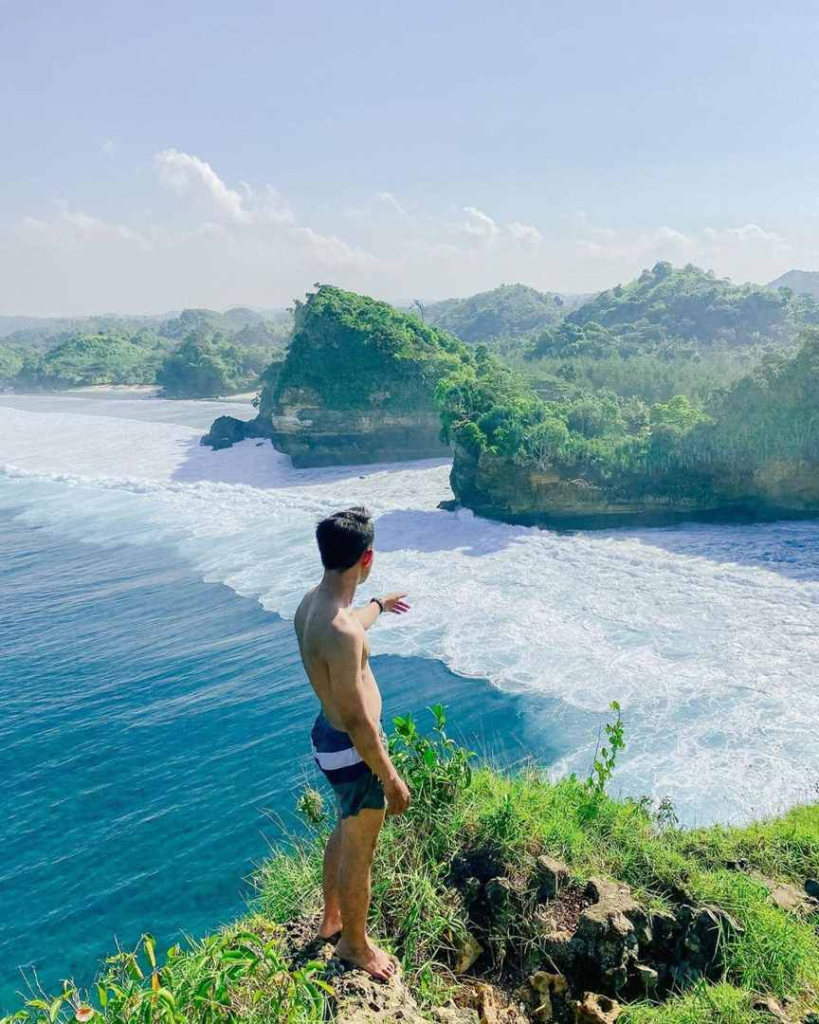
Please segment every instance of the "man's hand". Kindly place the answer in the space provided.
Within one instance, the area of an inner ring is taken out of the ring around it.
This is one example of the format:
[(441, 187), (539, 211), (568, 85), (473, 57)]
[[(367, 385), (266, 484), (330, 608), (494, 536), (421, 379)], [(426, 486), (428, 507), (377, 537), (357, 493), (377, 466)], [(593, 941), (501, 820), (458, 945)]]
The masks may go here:
[(401, 815), (409, 808), (411, 800), (410, 792), (407, 786), (400, 777), (397, 775), (384, 785), (385, 794), (387, 802), (387, 815)]
[(406, 592), (396, 592), (384, 596), (380, 598), (382, 604), (385, 612), (391, 612), (395, 614), (402, 614), (410, 610), (410, 605), (403, 599), (407, 596)]

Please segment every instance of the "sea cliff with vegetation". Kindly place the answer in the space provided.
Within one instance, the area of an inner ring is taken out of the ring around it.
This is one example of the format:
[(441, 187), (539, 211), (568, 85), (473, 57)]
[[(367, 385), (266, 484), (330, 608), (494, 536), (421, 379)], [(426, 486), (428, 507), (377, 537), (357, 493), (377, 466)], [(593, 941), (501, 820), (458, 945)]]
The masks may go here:
[(451, 485), (458, 501), (482, 515), (517, 522), (550, 525), (608, 525), (640, 515), (654, 522), (695, 515), (758, 517), (819, 514), (819, 427), (815, 414), (819, 385), (819, 331), (804, 332), (800, 348), (793, 355), (769, 354), (752, 373), (712, 393), (703, 403), (692, 403), (684, 394), (651, 405), (635, 395), (627, 398), (612, 392), (567, 394), (547, 401), (539, 396), (521, 375), (503, 366), (486, 351), (479, 352), (473, 365), (439, 383), (437, 394), (443, 413), (445, 433), (456, 441)]
[[(248, 424), (226, 416), (217, 420), (203, 442), (222, 448), (246, 437), (267, 437), (299, 467), (417, 459), (454, 453), (451, 483), (456, 503), (484, 516), (517, 523), (572, 527), (668, 522), (691, 517), (751, 519), (819, 514), (819, 423), (814, 415), (819, 385), (819, 307), (810, 296), (727, 282), (696, 268), (659, 263), (629, 285), (596, 295), (540, 334), (467, 345), (450, 334), (381, 302), (325, 285), (296, 305), (294, 335), (286, 356), (263, 373), (257, 417)], [(489, 332), (499, 323), (531, 326), (545, 311), (556, 317), (555, 297), (514, 286), (476, 296), (473, 304), (445, 305), (444, 311), (473, 342), (481, 324)]]
[(278, 449), (289, 454), (297, 467), (336, 465), (440, 457), (450, 453), (441, 435), (439, 413), (433, 396), (437, 382), (471, 360), (467, 347), (449, 334), (381, 302), (324, 284), (295, 307), (293, 338), (279, 372), (264, 383), (258, 399), (258, 417), (247, 425), (229, 417), (218, 419), (204, 441), (219, 448), (247, 436), (269, 437)]
[(627, 741), (618, 706), (613, 711), (588, 777), (552, 781), (534, 765), (504, 772), (482, 762), (447, 736), (445, 709), (435, 706), (432, 732), (424, 734), (410, 718), (396, 719), (390, 752), (414, 793), (408, 814), (387, 820), (375, 862), (372, 929), (401, 962), (402, 976), (385, 986), (333, 959), (331, 946), (313, 940), (320, 903), (322, 844), (333, 821), (318, 793), (307, 788), (298, 800), (306, 831), (273, 854), (256, 875), (257, 896), (246, 917), (215, 934), (159, 953), (156, 938), (146, 933), (135, 949), (117, 952), (103, 965), (96, 985), (80, 990), (69, 981), (60, 993), (33, 992), (4, 1023), (94, 1021), (116, 1024), (213, 1024), (223, 1022), (313, 1024), (334, 1019), (338, 1024), (527, 1024), (758, 1024), (819, 1022), (819, 805), (798, 807), (777, 818), (739, 827), (680, 828), (670, 804), (609, 796), (618, 755)]

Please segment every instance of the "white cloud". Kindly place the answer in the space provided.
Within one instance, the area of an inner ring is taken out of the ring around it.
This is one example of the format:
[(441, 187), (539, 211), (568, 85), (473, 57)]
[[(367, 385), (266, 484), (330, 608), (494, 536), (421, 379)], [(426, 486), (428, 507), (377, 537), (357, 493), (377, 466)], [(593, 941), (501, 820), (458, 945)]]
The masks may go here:
[(0, 272), (18, 309), (32, 313), (155, 310), (186, 305), (285, 304), (320, 279), (399, 302), (419, 295), (429, 300), (494, 288), (501, 281), (521, 281), (543, 289), (587, 291), (627, 281), (659, 259), (713, 266), (739, 280), (771, 280), (795, 261), (813, 265), (816, 258), (808, 239), (792, 247), (779, 233), (754, 223), (685, 231), (669, 224), (628, 232), (597, 224), (582, 210), (536, 227), (521, 209), (519, 218), (501, 219), (482, 206), (460, 204), (423, 210), (387, 188), (372, 193), (358, 205), (345, 208), (331, 202), (315, 203), (310, 221), (306, 224), (272, 185), (256, 185), (240, 179), (229, 183), (202, 157), (170, 147), (154, 155), (155, 176), (149, 183), (157, 195), (145, 201), (166, 214), (147, 213), (129, 218), (74, 209), (65, 202), (6, 226), (6, 244), (0, 246)]
[(343, 215), (347, 218), (353, 220), (372, 220), (377, 218), (385, 212), (395, 215), (401, 220), (411, 224), (413, 218), (395, 194), (389, 191), (378, 191), (360, 206), (353, 206), (347, 205), (342, 208)]
[(267, 184), (260, 196), (245, 182), (241, 183), (243, 194), (229, 187), (207, 162), (196, 156), (171, 148), (157, 153), (154, 158), (162, 182), (180, 195), (206, 199), (216, 217), (237, 225), (247, 225), (265, 223), (293, 223), (294, 214), (273, 186)]
[(407, 221), (412, 221), (411, 216), (403, 205), (392, 192), (384, 191), (380, 191), (375, 194), (375, 200), (383, 206), (397, 214), (401, 218)]
[(579, 239), (576, 243), (577, 251), (585, 256), (596, 259), (618, 260), (629, 259), (677, 259), (690, 256), (695, 248), (694, 239), (675, 229), (664, 225), (655, 229), (644, 232), (631, 239), (621, 239), (615, 234), (607, 237), (608, 241), (599, 241), (591, 239)]
[(483, 211), (473, 206), (463, 207), (463, 212), (467, 215), (467, 219), (461, 223), (460, 228), (465, 234), (486, 239), (494, 238), (499, 231), (496, 221)]
[(361, 266), (374, 266), (379, 262), (375, 256), (363, 250), (350, 245), (334, 235), (323, 235), (308, 227), (293, 228), (290, 233), (292, 237), (301, 241), (309, 251), (322, 265), (330, 267)]
[(108, 138), (102, 144), (100, 148), (102, 153), (107, 156), (113, 156), (117, 149), (117, 145), (112, 139)]
[(569, 216), (570, 222), (578, 233), (585, 235), (611, 239), (615, 237), (616, 233), (612, 228), (595, 224), (585, 210), (578, 210)]
[(537, 245), (543, 241), (543, 235), (535, 226), (516, 221), (512, 221), (507, 225), (507, 229), (512, 238), (523, 244), (530, 245)]
[(151, 241), (145, 233), (133, 229), (123, 224), (109, 221), (80, 211), (72, 211), (64, 201), (56, 203), (57, 213), (51, 219), (42, 219), (26, 216), (21, 217), (19, 228), (20, 234), (29, 241), (36, 242), (40, 241), (52, 246), (63, 249), (71, 249), (92, 244), (99, 239), (117, 240), (137, 245), (145, 249), (151, 247)]
[(749, 223), (741, 227), (728, 228), (720, 230), (708, 227), (704, 231), (704, 235), (714, 242), (737, 241), (743, 243), (774, 243), (779, 245), (788, 244), (775, 232), (766, 231), (758, 225), (753, 223)]

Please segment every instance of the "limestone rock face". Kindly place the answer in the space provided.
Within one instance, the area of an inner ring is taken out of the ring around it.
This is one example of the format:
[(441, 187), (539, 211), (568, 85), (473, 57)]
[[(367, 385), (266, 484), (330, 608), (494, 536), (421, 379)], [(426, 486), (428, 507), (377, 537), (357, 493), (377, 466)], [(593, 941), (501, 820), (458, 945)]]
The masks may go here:
[(209, 446), (216, 450), (227, 448), (249, 437), (261, 436), (256, 433), (256, 421), (245, 422), (234, 417), (225, 415), (217, 418), (206, 435), (201, 440), (201, 444)]
[(331, 983), (335, 993), (335, 1019), (338, 1024), (390, 1024), (399, 1020), (403, 1024), (423, 1024), (424, 1020), (416, 1003), (399, 976), (386, 983), (377, 982), (363, 971), (346, 971), (332, 979)]
[(520, 464), (489, 452), (476, 452), (456, 444), (450, 482), (458, 503), (484, 517), (518, 524), (574, 528), (608, 527), (638, 523), (661, 525), (689, 519), (745, 519), (819, 515), (819, 473), (806, 462), (772, 462), (752, 475), (721, 474), (714, 478), (691, 478), (674, 495), (637, 491), (615, 481), (603, 481), (553, 470), (541, 471), (529, 464)]
[(650, 939), (649, 916), (633, 898), (628, 887), (600, 878), (595, 878), (589, 881), (588, 893), (596, 901), (582, 911), (573, 941), (576, 955), (583, 964), (585, 976), (593, 983), (598, 983), (609, 991), (618, 992), (625, 987), (634, 968), (638, 962), (640, 945), (646, 945)]
[(818, 905), (816, 899), (812, 897), (807, 890), (807, 884), (803, 890), (790, 883), (771, 879), (756, 871), (752, 871), (750, 876), (769, 890), (771, 900), (781, 909), (798, 916), (805, 916), (815, 912)]
[(582, 1000), (575, 1005), (575, 1024), (615, 1024), (621, 1013), (621, 1007), (615, 1000), (603, 995), (587, 992)]
[(448, 457), (452, 451), (440, 441), (440, 422), (437, 413), (432, 410), (386, 414), (372, 413), (344, 413), (327, 410), (302, 408), (288, 410), (286, 414), (266, 418), (261, 415), (247, 423), (230, 416), (220, 416), (200, 442), (218, 451), (248, 438), (268, 438), (278, 450), (290, 456), (295, 468), (368, 464), (383, 462), (394, 462)]
[(339, 411), (307, 405), (291, 405), (280, 409), (270, 418), (265, 428), (275, 447), (290, 456), (296, 468), (365, 464), (447, 457), (451, 450), (440, 441), (440, 417), (432, 408), (409, 411)]

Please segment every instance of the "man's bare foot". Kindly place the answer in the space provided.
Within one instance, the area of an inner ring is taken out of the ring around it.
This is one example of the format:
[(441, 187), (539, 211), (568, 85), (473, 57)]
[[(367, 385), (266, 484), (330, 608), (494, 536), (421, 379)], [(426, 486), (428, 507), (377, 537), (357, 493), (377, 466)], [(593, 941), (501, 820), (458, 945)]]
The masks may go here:
[(318, 939), (325, 941), (337, 941), (342, 930), (342, 921), (340, 913), (330, 914), (325, 913), (318, 931)]
[(335, 948), (336, 957), (365, 971), (379, 981), (386, 982), (396, 974), (398, 967), (394, 958), (368, 940), (362, 948), (358, 949), (353, 948), (343, 936)]

